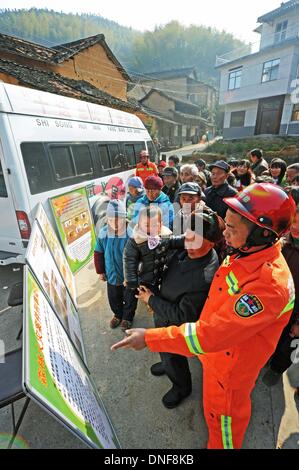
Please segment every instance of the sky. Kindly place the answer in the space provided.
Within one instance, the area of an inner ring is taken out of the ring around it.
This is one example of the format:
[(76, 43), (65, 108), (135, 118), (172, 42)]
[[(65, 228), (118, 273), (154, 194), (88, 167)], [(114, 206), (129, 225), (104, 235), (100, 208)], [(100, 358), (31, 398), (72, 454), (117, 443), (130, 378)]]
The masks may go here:
[(0, 0), (0, 8), (18, 9), (23, 8), (28, 9), (32, 7), (50, 9), (67, 13), (94, 13), (115, 21), (122, 25), (131, 27), (140, 31), (153, 30), (155, 26), (165, 24), (174, 19), (187, 26), (191, 24), (209, 26), (232, 33), (238, 38), (253, 43), (258, 41), (259, 35), (253, 31), (257, 25), (256, 21), (258, 17), (280, 6), (281, 0), (210, 0), (206, 1), (198, 0), (183, 0), (181, 2), (170, 0), (74, 0)]

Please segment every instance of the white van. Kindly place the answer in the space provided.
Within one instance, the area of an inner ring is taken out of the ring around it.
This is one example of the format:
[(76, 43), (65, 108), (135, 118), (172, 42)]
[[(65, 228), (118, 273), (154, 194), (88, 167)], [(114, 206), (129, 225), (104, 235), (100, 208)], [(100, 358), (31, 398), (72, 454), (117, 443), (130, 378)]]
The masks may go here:
[(0, 264), (24, 263), (24, 255), (30, 235), (31, 226), (39, 202), (43, 202), (49, 215), (48, 199), (58, 194), (62, 194), (78, 187), (87, 186), (91, 208), (96, 218), (100, 210), (101, 200), (105, 195), (107, 184), (112, 177), (120, 178), (125, 182), (133, 173), (141, 149), (148, 149), (151, 155), (151, 160), (155, 159), (155, 148), (147, 131), (140, 119), (135, 115), (87, 102), (8, 84), (0, 83), (0, 212), (1, 216), (0, 231)]

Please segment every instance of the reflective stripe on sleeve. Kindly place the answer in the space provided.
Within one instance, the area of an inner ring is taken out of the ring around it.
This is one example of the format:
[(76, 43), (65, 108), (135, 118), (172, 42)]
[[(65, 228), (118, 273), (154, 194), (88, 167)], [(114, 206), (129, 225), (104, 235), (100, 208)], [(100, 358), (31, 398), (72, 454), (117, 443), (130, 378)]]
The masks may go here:
[(198, 355), (205, 354), (201, 347), (196, 334), (196, 323), (187, 323), (185, 326), (185, 340), (189, 350), (191, 354)]
[(238, 285), (238, 281), (236, 277), (232, 271), (226, 276), (226, 282), (229, 288), (228, 290), (228, 294), (231, 296), (232, 296), (240, 292), (239, 286)]
[(222, 415), (221, 418), (221, 424), (222, 440), (224, 449), (233, 449), (232, 430), (232, 419), (230, 416), (226, 416)]

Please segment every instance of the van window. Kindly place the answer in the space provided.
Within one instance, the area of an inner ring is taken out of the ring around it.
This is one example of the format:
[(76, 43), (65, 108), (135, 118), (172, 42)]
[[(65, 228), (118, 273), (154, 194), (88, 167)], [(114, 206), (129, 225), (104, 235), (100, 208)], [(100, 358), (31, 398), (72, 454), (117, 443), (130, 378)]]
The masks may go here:
[(113, 168), (117, 168), (121, 167), (122, 163), (121, 159), (121, 155), (119, 151), (119, 148), (117, 144), (109, 144), (109, 150), (112, 167)]
[(88, 145), (75, 145), (73, 146), (72, 147), (72, 151), (77, 175), (82, 175), (93, 174), (94, 171), (90, 152)]
[(138, 143), (134, 143), (135, 152), (136, 156), (137, 162), (139, 162), (139, 156), (141, 151), (146, 149), (144, 143), (140, 143), (140, 142)]
[(149, 152), (151, 162), (152, 161), (156, 161), (156, 157), (158, 156), (156, 149), (152, 141), (147, 141), (148, 152)]
[(125, 147), (125, 154), (127, 158), (127, 163), (128, 161), (129, 166), (135, 166), (136, 164), (136, 158), (135, 153), (134, 144), (126, 144)]
[(118, 144), (107, 144), (103, 145), (98, 145), (100, 156), (100, 161), (102, 169), (102, 170), (115, 169), (120, 169), (122, 164), (122, 157), (119, 151), (119, 147)]
[(6, 186), (3, 173), (1, 161), (0, 162), (0, 197), (8, 197)]
[(100, 157), (100, 161), (102, 169), (102, 170), (106, 170), (111, 168), (110, 158), (109, 156), (108, 145), (100, 145), (99, 147)]
[(53, 189), (53, 182), (51, 177), (52, 171), (45, 150), (43, 143), (21, 143), (21, 150), (31, 194), (35, 194), (44, 192)]
[(65, 179), (70, 178), (75, 176), (75, 169), (71, 153), (70, 148), (66, 146), (51, 146), (49, 149), (52, 162), (53, 162), (55, 174), (58, 181)]

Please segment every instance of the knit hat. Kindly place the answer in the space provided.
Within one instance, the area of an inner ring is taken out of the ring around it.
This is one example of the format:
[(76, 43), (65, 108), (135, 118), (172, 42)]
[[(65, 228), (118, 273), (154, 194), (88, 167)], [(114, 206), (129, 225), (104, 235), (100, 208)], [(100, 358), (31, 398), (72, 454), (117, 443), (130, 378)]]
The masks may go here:
[(128, 181), (128, 186), (131, 186), (138, 189), (142, 189), (144, 188), (142, 179), (139, 177), (133, 176), (135, 177), (131, 177)]
[(159, 161), (157, 166), (160, 167), (161, 167), (165, 168), (167, 165), (167, 164), (164, 160), (160, 160), (162, 161)]
[(146, 178), (144, 186), (146, 190), (161, 190), (163, 186), (163, 182), (161, 178), (158, 176), (148, 176), (150, 177)]
[(110, 200), (107, 206), (107, 210), (106, 212), (107, 218), (113, 218), (117, 217), (122, 218), (126, 218), (127, 215), (125, 203), (121, 200)]

